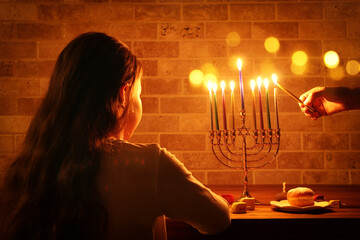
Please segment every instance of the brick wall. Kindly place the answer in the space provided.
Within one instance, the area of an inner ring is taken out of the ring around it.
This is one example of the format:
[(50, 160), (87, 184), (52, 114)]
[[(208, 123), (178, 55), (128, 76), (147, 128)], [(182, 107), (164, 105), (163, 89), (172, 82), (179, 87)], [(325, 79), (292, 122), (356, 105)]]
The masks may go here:
[[(140, 57), (144, 67), (143, 88), (144, 117), (132, 140), (136, 142), (157, 142), (176, 154), (201, 182), (206, 184), (223, 185), (242, 183), (241, 171), (229, 169), (221, 165), (211, 153), (208, 134), (210, 128), (208, 91), (204, 85), (197, 86), (189, 83), (189, 73), (196, 68), (207, 72), (210, 66), (220, 80), (237, 80), (236, 58), (242, 56), (246, 107), (251, 117), (250, 79), (260, 75), (265, 76), (271, 72), (276, 72), (281, 82), (297, 96), (316, 85), (360, 87), (360, 75), (350, 75), (344, 70), (349, 60), (360, 60), (360, 1), (354, 0), (313, 1), (309, 0), (248, 0), (92, 0), (0, 0), (0, 178), (19, 149), (29, 123), (46, 91), (48, 82), (56, 57), (64, 46), (77, 34), (88, 31), (99, 31), (107, 33), (127, 43), (136, 55)], [(303, 115), (295, 102), (283, 92), (279, 92), (280, 126), (282, 134), (280, 152), (276, 160), (265, 168), (249, 172), (249, 183), (254, 184), (279, 184), (283, 181), (293, 184), (360, 184), (360, 111), (347, 112), (313, 121)], [(304, 51), (308, 56), (305, 73), (296, 74), (291, 71), (291, 55), (298, 50)], [(340, 66), (335, 69), (328, 69), (323, 63), (323, 54), (329, 50), (335, 50), (340, 55)], [(268, 53), (264, 47), (264, 39), (275, 36), (280, 41), (280, 50), (275, 53)], [(226, 36), (231, 32), (236, 32), (240, 37), (240, 44), (227, 45)], [(239, 103), (235, 109), (239, 112)]]

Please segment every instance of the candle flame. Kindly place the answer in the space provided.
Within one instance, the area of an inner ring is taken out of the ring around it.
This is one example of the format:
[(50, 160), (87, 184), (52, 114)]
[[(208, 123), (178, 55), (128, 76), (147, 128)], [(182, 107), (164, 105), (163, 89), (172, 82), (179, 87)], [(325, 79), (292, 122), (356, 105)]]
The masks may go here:
[(262, 82), (262, 81), (261, 77), (259, 76), (257, 79), (257, 84), (260, 89)]
[(207, 84), (208, 89), (211, 93), (211, 91), (213, 84), (211, 81), (208, 81)]
[(251, 90), (254, 91), (256, 84), (254, 80), (252, 79), (250, 82)]
[(235, 85), (234, 81), (231, 81), (230, 84), (231, 91), (234, 91)]
[(220, 83), (222, 91), (224, 91), (225, 87), (225, 81), (221, 81), (221, 83)]
[(213, 83), (212, 89), (213, 87), (213, 92), (216, 93), (217, 89), (217, 83)]
[(275, 85), (277, 84), (277, 76), (274, 72), (274, 74), (272, 74), (272, 80)]
[(239, 58), (237, 61), (238, 70), (241, 71), (242, 67), (242, 60)]
[(263, 82), (264, 82), (264, 86), (267, 90), (268, 89), (269, 83), (269, 81), (266, 77)]

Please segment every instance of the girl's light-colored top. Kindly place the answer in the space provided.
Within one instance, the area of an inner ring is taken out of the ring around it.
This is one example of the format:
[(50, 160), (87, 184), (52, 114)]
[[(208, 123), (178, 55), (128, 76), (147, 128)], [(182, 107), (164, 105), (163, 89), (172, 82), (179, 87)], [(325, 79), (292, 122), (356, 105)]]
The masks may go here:
[(108, 212), (109, 221), (106, 239), (138, 239), (145, 240), (154, 238), (154, 224), (156, 217), (163, 215), (187, 222), (204, 234), (213, 234), (218, 233), (228, 228), (230, 224), (230, 219), (227, 202), (200, 183), (192, 175), (176, 157), (156, 144), (135, 144), (124, 141), (113, 141), (110, 152), (102, 154), (101, 163), (101, 169), (98, 181), (101, 194)]

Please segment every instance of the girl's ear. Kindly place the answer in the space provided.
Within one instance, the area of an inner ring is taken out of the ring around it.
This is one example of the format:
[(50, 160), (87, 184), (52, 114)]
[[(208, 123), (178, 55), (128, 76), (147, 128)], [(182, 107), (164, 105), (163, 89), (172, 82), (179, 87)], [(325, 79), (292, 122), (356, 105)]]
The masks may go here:
[(129, 94), (130, 89), (130, 85), (128, 84), (123, 85), (120, 89), (120, 92), (121, 102), (123, 106), (126, 106), (126, 98), (127, 94)]

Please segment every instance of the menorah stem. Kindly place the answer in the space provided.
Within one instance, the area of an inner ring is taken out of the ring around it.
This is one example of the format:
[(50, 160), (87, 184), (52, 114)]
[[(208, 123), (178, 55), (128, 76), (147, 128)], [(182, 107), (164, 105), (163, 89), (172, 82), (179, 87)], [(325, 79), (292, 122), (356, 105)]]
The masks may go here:
[(243, 170), (244, 176), (244, 188), (243, 193), (241, 197), (241, 198), (248, 197), (250, 198), (251, 196), (249, 192), (248, 191), (248, 172), (247, 163), (246, 146), (246, 137), (247, 136), (243, 135), (243, 143), (242, 150), (244, 162), (244, 172)]

